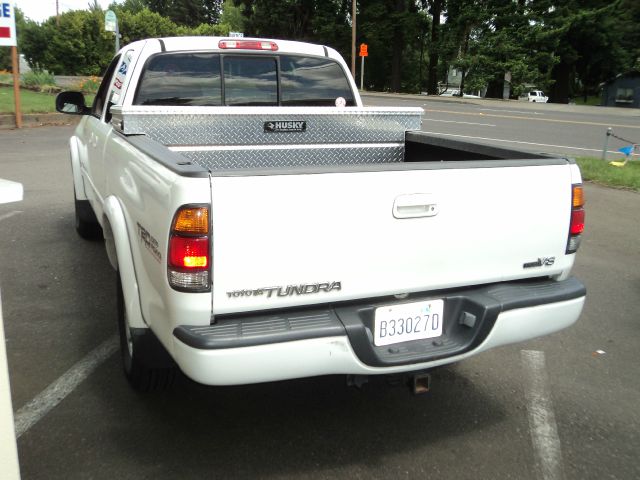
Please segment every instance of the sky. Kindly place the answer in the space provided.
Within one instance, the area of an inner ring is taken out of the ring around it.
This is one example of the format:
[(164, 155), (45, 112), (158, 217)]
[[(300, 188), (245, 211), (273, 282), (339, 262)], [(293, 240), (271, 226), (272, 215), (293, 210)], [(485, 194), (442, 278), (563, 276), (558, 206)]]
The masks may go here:
[[(13, 3), (24, 12), (25, 16), (37, 22), (41, 22), (56, 14), (56, 0), (14, 0)], [(71, 10), (84, 10), (88, 9), (89, 0), (58, 0), (59, 9), (60, 13)], [(107, 6), (114, 0), (98, 0), (102, 8), (106, 10)]]

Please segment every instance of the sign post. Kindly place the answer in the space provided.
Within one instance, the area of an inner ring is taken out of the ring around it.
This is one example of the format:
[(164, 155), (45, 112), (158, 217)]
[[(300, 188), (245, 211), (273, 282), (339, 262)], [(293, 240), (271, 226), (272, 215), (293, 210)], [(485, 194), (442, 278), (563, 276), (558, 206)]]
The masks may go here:
[(115, 51), (116, 55), (120, 48), (120, 41), (119, 28), (117, 18), (115, 12), (109, 9), (105, 14), (105, 31), (111, 31), (115, 33)]
[(8, 0), (0, 1), (0, 46), (11, 46), (11, 52), (14, 89), (15, 113), (15, 123), (17, 128), (22, 128), (22, 119), (20, 99), (20, 85), (19, 66), (17, 50), (17, 41), (14, 10), (13, 3)]
[(359, 56), (361, 57), (361, 67), (360, 90), (363, 90), (363, 86), (364, 70), (365, 59), (368, 55), (368, 45), (363, 43), (360, 46)]

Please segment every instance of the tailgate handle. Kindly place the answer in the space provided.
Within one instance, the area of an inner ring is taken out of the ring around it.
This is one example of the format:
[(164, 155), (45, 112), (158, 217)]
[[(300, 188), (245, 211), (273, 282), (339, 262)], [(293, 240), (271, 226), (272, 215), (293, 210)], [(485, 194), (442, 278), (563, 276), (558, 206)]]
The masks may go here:
[(431, 217), (437, 215), (439, 210), (433, 194), (421, 193), (416, 194), (407, 194), (396, 197), (393, 207), (393, 216), (399, 219), (408, 218)]

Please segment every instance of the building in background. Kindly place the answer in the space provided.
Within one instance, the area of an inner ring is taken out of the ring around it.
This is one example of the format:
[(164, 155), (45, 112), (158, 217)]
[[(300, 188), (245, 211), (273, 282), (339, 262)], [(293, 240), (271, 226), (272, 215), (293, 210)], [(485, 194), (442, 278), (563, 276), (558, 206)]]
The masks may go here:
[(609, 106), (633, 108), (640, 108), (640, 71), (635, 70), (626, 73), (617, 75), (616, 77), (602, 84), (602, 94), (601, 105), (605, 106)]

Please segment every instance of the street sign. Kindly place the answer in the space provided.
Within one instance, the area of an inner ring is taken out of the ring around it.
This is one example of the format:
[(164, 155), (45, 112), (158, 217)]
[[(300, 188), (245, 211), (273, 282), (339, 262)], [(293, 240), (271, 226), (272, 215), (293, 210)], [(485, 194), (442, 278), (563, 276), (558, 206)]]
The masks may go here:
[(115, 49), (116, 55), (120, 48), (120, 36), (117, 18), (115, 12), (109, 9), (105, 14), (105, 31), (110, 31), (115, 33)]
[(242, 32), (236, 32), (230, 31), (229, 33), (229, 37), (232, 38), (242, 38), (244, 37), (244, 33)]
[(117, 28), (117, 20), (115, 12), (111, 10), (108, 10), (105, 15), (105, 31), (107, 31), (116, 32)]
[(363, 90), (364, 70), (365, 57), (369, 56), (368, 55), (368, 45), (363, 43), (360, 46), (359, 56), (361, 57), (361, 62), (360, 83), (360, 90)]
[(15, 20), (13, 3), (7, 0), (0, 2), (0, 46), (17, 46), (16, 35)]
[(21, 128), (22, 124), (22, 119), (20, 95), (20, 85), (19, 68), (17, 46), (17, 41), (14, 10), (13, 3), (8, 0), (0, 0), (0, 46), (11, 46), (11, 57), (13, 77), (13, 84), (15, 108), (15, 119), (17, 128)]

